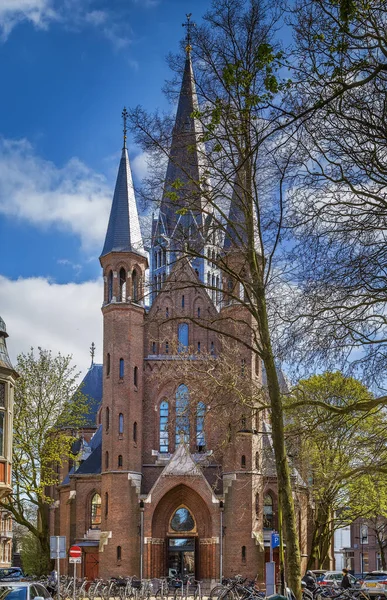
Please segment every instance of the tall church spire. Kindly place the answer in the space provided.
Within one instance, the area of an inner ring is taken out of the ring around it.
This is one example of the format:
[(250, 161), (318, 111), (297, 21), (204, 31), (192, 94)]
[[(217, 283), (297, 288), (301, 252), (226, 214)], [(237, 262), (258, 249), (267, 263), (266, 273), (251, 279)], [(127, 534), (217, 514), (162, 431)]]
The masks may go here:
[(199, 108), (193, 71), (190, 45), (187, 45), (185, 64), (172, 138), (163, 196), (160, 209), (160, 217), (162, 233), (168, 237), (178, 237), (176, 230), (177, 225), (183, 236), (183, 230), (187, 229), (193, 220), (200, 228), (203, 224), (203, 194), (205, 155), (205, 149), (204, 144), (200, 139), (203, 133), (200, 121), (193, 114)]
[(123, 146), (116, 184), (113, 199), (109, 221), (104, 245), (101, 257), (111, 252), (134, 252), (144, 255), (144, 250), (132, 178), (127, 148), (126, 147), (126, 135), (127, 131), (126, 124), (127, 113), (125, 108), (122, 114), (124, 123), (124, 135)]

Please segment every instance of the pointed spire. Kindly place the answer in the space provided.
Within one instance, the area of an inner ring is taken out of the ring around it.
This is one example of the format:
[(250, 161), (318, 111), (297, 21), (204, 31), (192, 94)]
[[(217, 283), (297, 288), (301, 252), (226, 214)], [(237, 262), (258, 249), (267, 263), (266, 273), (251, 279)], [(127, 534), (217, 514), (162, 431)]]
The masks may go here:
[[(203, 212), (203, 202), (202, 191), (199, 186), (199, 182), (203, 182), (205, 159), (205, 149), (204, 144), (200, 139), (203, 133), (202, 127), (199, 119), (195, 118), (194, 114), (199, 108), (193, 71), (190, 48), (188, 44), (183, 76), (172, 139), (170, 154), (167, 170), (163, 196), (160, 208), (160, 218), (166, 237), (172, 237), (181, 213), (184, 213), (184, 209), (188, 209), (189, 214), (180, 221), (184, 227), (188, 225), (188, 221), (194, 218), (198, 225), (202, 226)], [(173, 191), (173, 199), (170, 198)]]
[(224, 240), (224, 249), (226, 252), (234, 249), (240, 248), (247, 242), (247, 235), (245, 223), (246, 219), (244, 205), (244, 197), (246, 186), (244, 181), (245, 177), (245, 170), (241, 166), (237, 172), (234, 185), (229, 211)]
[(111, 252), (134, 252), (143, 255), (145, 254), (143, 244), (131, 172), (126, 144), (126, 121), (127, 113), (125, 108), (123, 112), (124, 126), (124, 142), (113, 199), (109, 221), (104, 245), (101, 257)]

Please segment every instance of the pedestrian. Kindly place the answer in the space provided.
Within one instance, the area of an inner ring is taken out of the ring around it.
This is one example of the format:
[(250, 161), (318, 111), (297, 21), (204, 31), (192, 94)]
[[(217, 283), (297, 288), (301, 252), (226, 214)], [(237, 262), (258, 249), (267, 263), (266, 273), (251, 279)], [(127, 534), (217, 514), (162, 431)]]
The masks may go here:
[(312, 591), (316, 588), (316, 577), (314, 573), (310, 570), (308, 570), (302, 580), (305, 584), (308, 589)]
[(342, 570), (343, 578), (342, 576), (341, 587), (343, 589), (347, 589), (351, 588), (351, 584), (348, 573), (348, 569), (344, 568)]
[(52, 596), (56, 593), (57, 590), (58, 576), (56, 569), (52, 570), (48, 578), (48, 582), (47, 587), (48, 591), (50, 592)]

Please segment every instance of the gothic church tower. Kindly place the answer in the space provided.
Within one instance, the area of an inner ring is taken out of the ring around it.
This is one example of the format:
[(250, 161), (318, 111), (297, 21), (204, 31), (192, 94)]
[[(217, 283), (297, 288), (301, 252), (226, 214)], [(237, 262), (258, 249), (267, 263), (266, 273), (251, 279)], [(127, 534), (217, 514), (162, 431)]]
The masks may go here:
[[(101, 530), (100, 557), (100, 575), (106, 578), (109, 574), (107, 565), (122, 563), (123, 573), (136, 573), (138, 569), (139, 540), (137, 534), (139, 514), (139, 503), (138, 496), (141, 484), (142, 444), (143, 353), (144, 343), (144, 292), (145, 272), (148, 265), (143, 245), (126, 144), (126, 110), (124, 110), (124, 142), (104, 247), (100, 258), (104, 280), (104, 300), (102, 309), (104, 325), (104, 373), (103, 382), (101, 491), (103, 509)], [(120, 511), (116, 507), (126, 507)]]

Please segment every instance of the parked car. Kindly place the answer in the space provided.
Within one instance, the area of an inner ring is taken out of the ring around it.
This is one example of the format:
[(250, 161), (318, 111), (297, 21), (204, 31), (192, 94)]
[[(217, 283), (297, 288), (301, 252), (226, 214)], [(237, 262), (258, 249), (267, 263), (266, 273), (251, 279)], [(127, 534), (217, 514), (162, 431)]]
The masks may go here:
[(370, 596), (379, 596), (381, 595), (387, 597), (387, 572), (379, 571), (374, 571), (366, 574), (363, 580), (362, 588), (366, 590)]
[[(329, 586), (340, 587), (341, 582), (343, 577), (342, 571), (326, 571), (321, 581), (319, 581), (319, 586)], [(349, 574), (348, 575), (351, 585), (351, 586), (356, 587), (361, 587), (357, 580), (353, 575)]]
[(312, 573), (316, 576), (316, 580), (318, 584), (319, 583), (323, 580), (324, 576), (327, 571), (325, 570), (312, 570)]
[(19, 581), (24, 577), (24, 573), (20, 567), (11, 567), (9, 568), (0, 568), (0, 581)]
[(0, 600), (53, 600), (46, 588), (42, 584), (34, 582), (10, 582), (8, 583), (4, 582), (0, 582)]

